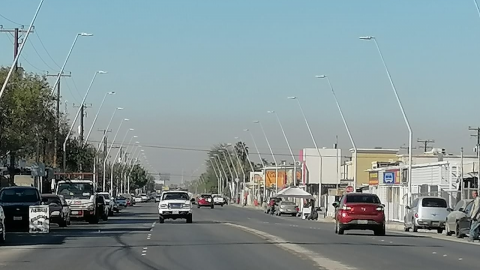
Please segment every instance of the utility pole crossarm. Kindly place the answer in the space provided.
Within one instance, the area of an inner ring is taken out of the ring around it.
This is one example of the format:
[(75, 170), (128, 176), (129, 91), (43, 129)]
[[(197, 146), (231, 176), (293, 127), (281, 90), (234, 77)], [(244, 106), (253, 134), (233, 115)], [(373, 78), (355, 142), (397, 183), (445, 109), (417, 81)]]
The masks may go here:
[(435, 140), (431, 139), (421, 140), (423, 139), (417, 139), (417, 142), (422, 144), (423, 148), (424, 148), (424, 152), (427, 152), (429, 148), (433, 148), (428, 145), (431, 143), (435, 143)]

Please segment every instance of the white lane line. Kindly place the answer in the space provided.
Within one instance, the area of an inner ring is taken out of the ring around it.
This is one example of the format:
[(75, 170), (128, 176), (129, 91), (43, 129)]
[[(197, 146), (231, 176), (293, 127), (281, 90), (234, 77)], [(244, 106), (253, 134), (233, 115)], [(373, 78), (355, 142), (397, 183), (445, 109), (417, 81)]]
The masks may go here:
[(254, 229), (244, 226), (236, 224), (228, 223), (223, 223), (225, 224), (242, 230), (258, 236), (279, 247), (296, 255), (300, 257), (305, 257), (311, 260), (316, 264), (322, 269), (329, 270), (356, 270), (357, 268), (343, 264), (343, 263), (324, 257), (319, 254), (302, 247), (300, 245), (288, 243), (287, 241), (283, 239), (259, 230)]
[(464, 259), (462, 258), (457, 259), (460, 261)]

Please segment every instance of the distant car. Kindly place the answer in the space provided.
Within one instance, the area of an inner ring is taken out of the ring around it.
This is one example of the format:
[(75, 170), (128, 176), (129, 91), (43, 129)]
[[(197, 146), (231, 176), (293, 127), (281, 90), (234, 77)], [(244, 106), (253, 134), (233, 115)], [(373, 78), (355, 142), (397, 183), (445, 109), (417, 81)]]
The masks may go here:
[(171, 191), (167, 192), (164, 192), (158, 205), (159, 223), (164, 223), (165, 219), (186, 219), (186, 223), (192, 223), (193, 217), (192, 210), (192, 206), (190, 202), (190, 197), (187, 192), (181, 191)]
[(215, 205), (219, 205), (223, 207), (226, 203), (226, 200), (222, 195), (218, 194), (214, 194), (212, 195), (214, 202)]
[(70, 225), (70, 208), (68, 204), (62, 195), (50, 194), (42, 194), (42, 205), (49, 205), (50, 219), (50, 223), (55, 223), (59, 225), (59, 227), (67, 227), (67, 225)]
[(423, 196), (414, 200), (411, 205), (406, 207), (406, 214), (404, 218), (404, 227), (406, 232), (411, 229), (416, 232), (420, 229), (429, 229), (427, 230), (435, 229), (440, 235), (445, 228), (445, 224), (447, 217), (452, 209), (449, 208), (447, 202), (444, 198), (439, 197), (427, 196)]
[(115, 201), (111, 200), (110, 194), (107, 192), (100, 192), (98, 194), (103, 196), (105, 200), (106, 206), (108, 210), (108, 214), (109, 216), (113, 216), (114, 210), (114, 202)]
[(212, 210), (214, 207), (214, 202), (213, 198), (211, 194), (202, 194), (198, 197), (197, 202), (197, 208), (206, 207), (210, 207)]
[(453, 234), (458, 238), (463, 238), (469, 234), (471, 221), (469, 217), (469, 214), (473, 205), (473, 199), (463, 199), (458, 202), (454, 208), (449, 214), (446, 219), (445, 228), (447, 237)]
[(134, 201), (133, 199), (134, 204), (137, 203), (141, 203), (142, 202), (142, 198), (140, 197), (134, 197)]
[(384, 207), (377, 195), (365, 193), (347, 193), (341, 197), (340, 201), (332, 203), (335, 208), (335, 221), (336, 219), (335, 233), (342, 235), (345, 230), (372, 230), (376, 236), (382, 236), (386, 234)]
[(141, 194), (140, 199), (141, 197), (141, 202), (148, 202), (149, 201), (149, 197), (145, 194)]
[(41, 205), (41, 197), (39, 192), (37, 188), (32, 187), (18, 186), (8, 187), (3, 188), (0, 192), (0, 204), (3, 208), (4, 213), (5, 217), (4, 222), (5, 227), (4, 227), (7, 231), (13, 229), (25, 231), (29, 231), (29, 207), (36, 205)]
[(293, 216), (297, 216), (299, 209), (297, 205), (293, 202), (289, 201), (280, 201), (278, 205), (276, 212), (275, 210), (275, 215), (280, 216), (283, 214), (287, 214)]
[(128, 205), (128, 200), (130, 200), (122, 196), (120, 196), (116, 198), (116, 202), (118, 209), (117, 208), (117, 212), (118, 214), (119, 210), (126, 208)]

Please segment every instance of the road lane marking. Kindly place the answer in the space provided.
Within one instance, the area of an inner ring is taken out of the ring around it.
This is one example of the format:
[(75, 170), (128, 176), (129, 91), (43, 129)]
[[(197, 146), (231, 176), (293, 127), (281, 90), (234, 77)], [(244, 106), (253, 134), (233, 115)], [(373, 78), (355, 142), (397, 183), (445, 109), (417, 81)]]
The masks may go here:
[(296, 244), (292, 244), (287, 241), (283, 239), (259, 230), (254, 229), (244, 226), (227, 222), (226, 225), (237, 228), (250, 233), (258, 236), (279, 247), (296, 255), (300, 257), (305, 257), (309, 259), (315, 263), (320, 269), (331, 270), (353, 270), (357, 269), (357, 268), (343, 264), (343, 263), (324, 257), (317, 253), (311, 251)]

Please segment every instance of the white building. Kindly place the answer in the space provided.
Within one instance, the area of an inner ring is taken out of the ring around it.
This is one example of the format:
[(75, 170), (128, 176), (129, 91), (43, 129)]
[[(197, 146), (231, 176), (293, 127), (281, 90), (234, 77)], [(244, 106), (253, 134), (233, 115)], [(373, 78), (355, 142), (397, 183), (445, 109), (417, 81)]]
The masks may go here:
[(316, 148), (306, 148), (301, 151), (300, 160), (302, 164), (302, 173), (303, 181), (307, 186), (309, 191), (313, 194), (318, 194), (320, 181), (322, 183), (323, 193), (326, 193), (329, 188), (336, 188), (340, 182), (341, 176), (341, 162), (342, 156), (341, 149), (332, 149), (322, 148), (317, 150)]

